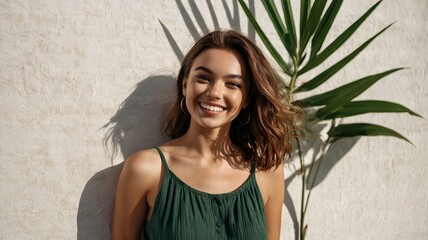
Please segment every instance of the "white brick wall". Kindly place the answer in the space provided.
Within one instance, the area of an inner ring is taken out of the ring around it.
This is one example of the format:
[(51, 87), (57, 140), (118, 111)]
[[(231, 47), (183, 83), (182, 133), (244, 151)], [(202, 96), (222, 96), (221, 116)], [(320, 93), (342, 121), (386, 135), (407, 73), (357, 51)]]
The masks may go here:
[[(47, 1), (1, 0), (0, 5), (0, 222), (0, 239), (75, 239), (77, 234), (79, 239), (108, 239), (110, 217), (114, 191), (120, 165), (111, 167), (110, 159), (103, 151), (102, 140), (106, 131), (100, 129), (113, 117), (122, 146), (113, 164), (119, 164), (123, 158), (138, 149), (155, 145), (163, 141), (159, 133), (159, 120), (164, 112), (174, 90), (173, 75), (178, 69), (177, 52), (186, 52), (201, 28), (195, 21), (198, 8), (209, 30), (215, 27), (206, 1), (155, 1)], [(350, 148), (342, 160), (335, 164), (323, 182), (314, 190), (307, 219), (309, 226), (308, 239), (413, 239), (422, 240), (428, 238), (428, 149), (425, 145), (428, 129), (426, 120), (399, 114), (378, 114), (354, 118), (360, 121), (368, 121), (385, 125), (404, 133), (417, 147), (392, 138), (362, 138), (352, 147), (354, 140), (340, 142), (332, 153), (335, 157)], [(390, 22), (398, 21), (342, 72), (334, 77), (323, 89), (332, 88), (344, 82), (387, 69), (402, 66), (410, 68), (382, 80), (360, 98), (384, 99), (401, 103), (428, 118), (427, 62), (428, 4), (425, 0), (389, 0), (383, 2), (363, 26), (333, 59), (337, 60)], [(376, 0), (345, 1), (334, 28), (336, 36), (372, 5)], [(239, 8), (239, 17), (229, 20), (222, 1), (211, 1), (221, 28), (240, 26), (243, 32), (247, 32), (247, 20)], [(292, 219), (284, 208), (282, 239), (294, 239)], [(270, 36), (276, 35), (260, 3), (254, 5), (262, 25)], [(299, 179), (295, 178), (287, 189), (298, 211), (299, 205)], [(178, 47), (173, 49), (159, 21), (163, 23), (172, 35)], [(186, 11), (197, 30), (190, 34), (184, 18)], [(234, 14), (232, 1), (227, 1), (230, 14)], [(292, 165), (287, 167), (287, 176), (294, 170)]]

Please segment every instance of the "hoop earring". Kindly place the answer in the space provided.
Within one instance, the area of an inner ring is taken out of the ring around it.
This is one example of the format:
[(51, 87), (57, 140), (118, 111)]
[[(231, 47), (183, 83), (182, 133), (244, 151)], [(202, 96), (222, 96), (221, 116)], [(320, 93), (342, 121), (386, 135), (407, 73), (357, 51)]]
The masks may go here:
[[(241, 119), (238, 115), (238, 120), (241, 125), (247, 125), (249, 123), (251, 116), (249, 111), (245, 109), (241, 110), (241, 113), (245, 111), (248, 112), (248, 117), (246, 121), (245, 122), (241, 121)], [(241, 114), (240, 115), (241, 117)]]
[(182, 112), (186, 115), (190, 114), (188, 113), (190, 112), (186, 112), (183, 107), (183, 102), (185, 98), (185, 97), (184, 95), (180, 102), (180, 107)]

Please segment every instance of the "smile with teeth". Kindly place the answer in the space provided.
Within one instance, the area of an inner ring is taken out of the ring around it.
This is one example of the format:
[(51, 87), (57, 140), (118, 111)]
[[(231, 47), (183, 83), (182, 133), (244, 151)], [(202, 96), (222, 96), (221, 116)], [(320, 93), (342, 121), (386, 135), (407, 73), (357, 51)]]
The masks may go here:
[(216, 106), (212, 106), (204, 103), (200, 103), (200, 106), (204, 109), (210, 110), (211, 111), (220, 112), (224, 110), (223, 108)]

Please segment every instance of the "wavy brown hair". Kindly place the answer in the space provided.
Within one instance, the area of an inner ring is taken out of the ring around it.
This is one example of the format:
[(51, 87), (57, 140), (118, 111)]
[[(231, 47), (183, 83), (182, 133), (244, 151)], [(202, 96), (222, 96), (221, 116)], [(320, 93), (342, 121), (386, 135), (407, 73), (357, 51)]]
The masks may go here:
[[(229, 147), (232, 153), (240, 154), (247, 164), (255, 157), (257, 164), (257, 169), (263, 171), (280, 166), (286, 156), (290, 156), (293, 150), (290, 142), (292, 138), (291, 134), (295, 132), (294, 115), (291, 104), (287, 103), (288, 98), (286, 88), (259, 48), (249, 39), (243, 35), (233, 30), (217, 30), (207, 34), (198, 40), (189, 51), (182, 61), (177, 80), (177, 98), (164, 123), (164, 134), (173, 139), (181, 136), (187, 132), (190, 124), (190, 115), (182, 113), (179, 102), (183, 99), (182, 85), (183, 81), (188, 75), (194, 60), (199, 54), (208, 49), (222, 49), (234, 51), (242, 56), (245, 62), (248, 79), (246, 79), (250, 86), (248, 96), (249, 104), (247, 108), (241, 110), (240, 114), (232, 122), (229, 133), (230, 139), (233, 145)], [(245, 122), (249, 112), (250, 118), (249, 123), (244, 125), (239, 122)]]

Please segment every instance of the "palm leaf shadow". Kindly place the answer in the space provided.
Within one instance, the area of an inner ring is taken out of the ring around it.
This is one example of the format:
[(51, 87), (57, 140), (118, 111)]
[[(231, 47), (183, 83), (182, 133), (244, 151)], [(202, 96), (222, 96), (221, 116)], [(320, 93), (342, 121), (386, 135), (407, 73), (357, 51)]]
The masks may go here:
[[(360, 138), (352, 138), (342, 139), (332, 144), (325, 154), (323, 162), (322, 163), (318, 157), (322, 150), (323, 141), (320, 134), (327, 125), (324, 123), (309, 123), (307, 128), (311, 130), (310, 135), (311, 137), (304, 142), (302, 148), (302, 152), (311, 152), (311, 158), (313, 165), (304, 166), (308, 169), (312, 168), (315, 172), (315, 170), (321, 162), (321, 165), (318, 174), (314, 182), (313, 188), (314, 187), (318, 186), (327, 176), (333, 168), (355, 145)], [(296, 209), (293, 202), (291, 195), (287, 188), (296, 177), (301, 175), (301, 168), (294, 170), (292, 174), (285, 179), (285, 193), (284, 203), (291, 218), (293, 223), (295, 238), (297, 240), (299, 235), (299, 222)], [(314, 174), (312, 173), (309, 178), (306, 179), (307, 189), (309, 189), (312, 184)]]
[[(198, 29), (195, 25), (189, 12), (185, 7), (180, 0), (176, 0), (176, 3), (181, 15), (184, 22), (189, 33), (195, 41), (205, 34), (209, 32), (210, 28), (200, 11), (195, 1), (191, 0), (188, 1), (191, 9), (191, 12), (198, 26), (201, 31), (198, 31)], [(227, 16), (229, 26), (223, 28), (231, 28), (241, 32), (241, 24), (239, 12), (239, 7), (237, 1), (233, 1), (232, 11), (225, 0), (222, 0), (222, 4), (225, 12)], [(183, 59), (184, 55), (177, 42), (169, 30), (162, 21), (158, 19), (164, 33), (171, 47), (179, 62)], [(219, 24), (218, 18), (211, 1), (207, 0), (206, 2), (210, 13), (211, 20), (213, 24), (213, 29), (220, 29), (224, 27)], [(248, 24), (248, 32), (247, 36), (252, 40), (255, 41), (255, 30), (249, 21)], [(255, 8), (254, 0), (250, 0), (249, 5), (250, 9), (254, 12)]]

